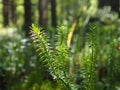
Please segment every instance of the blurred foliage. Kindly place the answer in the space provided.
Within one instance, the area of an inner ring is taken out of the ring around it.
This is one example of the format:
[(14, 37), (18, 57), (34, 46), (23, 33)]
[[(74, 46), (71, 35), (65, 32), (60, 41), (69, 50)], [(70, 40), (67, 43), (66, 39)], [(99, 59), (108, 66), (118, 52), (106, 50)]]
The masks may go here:
[[(19, 82), (23, 82), (23, 81), (25, 77), (25, 75), (26, 75), (30, 72), (29, 70), (33, 68), (35, 65), (34, 63), (36, 59), (36, 55), (35, 57), (34, 52), (32, 46), (29, 40), (29, 39), (26, 38), (20, 35), (21, 32), (18, 33), (17, 29), (15, 28), (5, 28), (0, 31), (1, 32), (0, 37), (1, 37), (0, 40), (0, 60), (1, 60), (0, 62), (1, 72), (3, 72), (4, 76), (3, 74), (4, 78), (2, 79), (5, 79), (6, 77), (5, 83), (6, 87), (8, 84), (8, 88), (11, 88), (15, 83), (19, 81)], [(33, 52), (29, 52), (29, 50), (32, 50)]]
[[(59, 79), (56, 79), (56, 76), (62, 76), (62, 67), (68, 67), (67, 73), (69, 73), (71, 79), (70, 79), (69, 83), (67, 81), (68, 77), (63, 75), (62, 79), (65, 80), (64, 83), (71, 84), (71, 88), (76, 87), (74, 90), (77, 88), (77, 90), (120, 90), (120, 78), (119, 80), (120, 73), (120, 60), (119, 62), (120, 56), (120, 20), (117, 13), (112, 11), (110, 6), (106, 6), (102, 8), (98, 8), (98, 0), (56, 0), (57, 4), (57, 19), (58, 25), (64, 25), (66, 29), (59, 33), (65, 33), (65, 30), (69, 33), (77, 17), (79, 17), (76, 26), (73, 31), (72, 34), (70, 46), (69, 45), (68, 49), (66, 45), (61, 46), (60, 43), (56, 43), (57, 39), (55, 36), (58, 30), (51, 27), (51, 13), (50, 9), (51, 7), (49, 2), (48, 7), (48, 25), (46, 30), (44, 30), (48, 37), (49, 44), (50, 42), (52, 48), (53, 46), (52, 52), (55, 52), (50, 56), (54, 56), (54, 66), (57, 67), (54, 74), (48, 73), (50, 68), (43, 68), (41, 62), (42, 62), (40, 58), (44, 58), (38, 56), (34, 49), (34, 45), (32, 44), (30, 39), (25, 36), (25, 33), (22, 28), (24, 21), (24, 5), (23, 7), (24, 0), (15, 0), (16, 10), (15, 8), (16, 23), (13, 25), (11, 21), (8, 27), (3, 27), (3, 21), (2, 10), (3, 6), (2, 4), (2, 0), (0, 0), (0, 90), (58, 90), (67, 90), (66, 86), (59, 82)], [(31, 0), (32, 4), (32, 15), (33, 23), (38, 24), (38, 16), (39, 18), (38, 9), (38, 0)], [(65, 48), (67, 48), (68, 51), (67, 55), (62, 59), (61, 59), (63, 51), (67, 52)], [(89, 29), (91, 25), (95, 25), (95, 31), (93, 32)], [(58, 39), (62, 42), (62, 40), (66, 42), (66, 40), (68, 33), (62, 36), (66, 38), (62, 39)], [(65, 61), (67, 56), (67, 64), (66, 66)], [(49, 78), (49, 74), (53, 76)], [(94, 40), (91, 38), (95, 36)], [(62, 37), (61, 35), (57, 37)], [(11, 12), (9, 16), (10, 18)], [(45, 42), (48, 40), (44, 40)], [(94, 54), (92, 57), (92, 53)], [(53, 75), (56, 74), (58, 75)]]

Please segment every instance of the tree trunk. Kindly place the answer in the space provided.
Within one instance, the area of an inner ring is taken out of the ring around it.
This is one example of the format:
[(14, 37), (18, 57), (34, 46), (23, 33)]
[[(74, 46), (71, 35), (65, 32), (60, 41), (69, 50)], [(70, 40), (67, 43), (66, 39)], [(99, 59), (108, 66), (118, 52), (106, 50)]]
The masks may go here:
[(39, 23), (41, 26), (46, 27), (48, 23), (48, 0), (39, 0), (39, 8), (38, 6), (39, 10)]
[(29, 28), (32, 22), (31, 13), (31, 0), (24, 0), (24, 11), (25, 9), (24, 14), (24, 28), (26, 32), (26, 34), (27, 36), (29, 32)]
[(52, 26), (55, 27), (57, 26), (57, 22), (56, 9), (56, 0), (51, 0), (51, 18)]
[(15, 0), (11, 0), (11, 19), (13, 24), (17, 23), (16, 22), (16, 17), (15, 13), (16, 7), (14, 1)]
[(3, 20), (4, 26), (7, 26), (9, 23), (9, 11), (8, 13), (9, 9), (8, 11), (9, 7), (8, 5), (9, 1), (10, 0), (2, 0), (3, 2)]

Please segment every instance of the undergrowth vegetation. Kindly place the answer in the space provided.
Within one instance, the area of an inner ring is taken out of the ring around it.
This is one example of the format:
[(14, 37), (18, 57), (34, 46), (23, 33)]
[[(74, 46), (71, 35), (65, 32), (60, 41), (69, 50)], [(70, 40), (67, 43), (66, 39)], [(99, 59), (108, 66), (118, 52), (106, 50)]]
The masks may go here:
[[(31, 69), (34, 68), (35, 65), (34, 62), (36, 58), (36, 55), (35, 57), (34, 51), (29, 39), (28, 39), (24, 37), (23, 38), (20, 31), (18, 35), (18, 33), (16, 28), (5, 28), (5, 31), (3, 28), (3, 33), (1, 29), (1, 33), (3, 34), (0, 34), (0, 61), (1, 59), (0, 66), (0, 79), (1, 77), (0, 82), (1, 87), (0, 89), (2, 90), (11, 89), (13, 90), (19, 88), (19, 85), (21, 88), (20, 84), (24, 82), (24, 78), (25, 78), (27, 74), (29, 74)], [(31, 50), (34, 52), (29, 52), (29, 50)], [(18, 82), (19, 81), (18, 85), (16, 82)]]
[[(117, 42), (114, 36), (109, 39), (106, 44), (108, 46), (106, 49), (102, 47), (100, 43), (103, 43), (101, 40), (100, 36), (102, 32), (98, 31), (96, 26), (94, 25), (90, 25), (90, 28), (89, 35), (86, 36), (86, 40), (84, 48), (79, 52), (77, 52), (79, 56), (77, 56), (78, 61), (74, 61), (74, 58), (76, 58), (76, 54), (72, 55), (70, 54), (74, 52), (75, 51), (72, 52), (71, 48), (68, 47), (66, 41), (67, 43), (67, 37), (68, 33), (67, 29), (63, 26), (58, 27), (57, 30), (58, 33), (56, 37), (55, 35), (54, 41), (55, 39), (54, 45), (51, 44), (49, 40), (50, 40), (47, 36), (43, 31), (43, 29), (38, 27), (33, 24), (32, 25), (30, 35), (34, 45), (36, 49), (37, 54), (39, 57), (39, 62), (38, 69), (40, 66), (41, 70), (47, 70), (48, 74), (50, 74), (55, 81), (62, 84), (66, 87), (67, 90), (112, 90), (116, 90), (119, 85), (116, 83), (119, 82), (118, 77), (120, 75), (119, 70), (119, 61), (118, 63), (119, 56), (118, 54), (119, 50), (120, 49), (116, 48)], [(104, 58), (100, 56), (102, 52), (103, 56), (105, 54)], [(102, 59), (105, 59), (103, 62)]]
[[(0, 34), (0, 61), (1, 59), (0, 66), (0, 84), (2, 88), (0, 88), (2, 90), (17, 90), (15, 89), (22, 90), (119, 90), (120, 86), (120, 78), (119, 80), (120, 72), (120, 60), (119, 62), (120, 54), (120, 49), (119, 36), (120, 32), (119, 28), (117, 29), (117, 24), (113, 25), (107, 25), (103, 26), (99, 23), (93, 23), (95, 24), (90, 24), (86, 30), (84, 34), (82, 30), (78, 31), (82, 27), (78, 27), (76, 31), (73, 33), (70, 45), (67, 44), (68, 38), (69, 29), (65, 26), (60, 26), (56, 28), (56, 30), (57, 34), (50, 36), (52, 34), (46, 33), (46, 31), (41, 27), (37, 27), (36, 25), (32, 24), (30, 34), (31, 41), (29, 38), (23, 37), (24, 36), (22, 32), (17, 32), (16, 28), (11, 30), (6, 30), (7, 32), (6, 34), (3, 29), (4, 34)], [(114, 31), (117, 30), (118, 34)]]

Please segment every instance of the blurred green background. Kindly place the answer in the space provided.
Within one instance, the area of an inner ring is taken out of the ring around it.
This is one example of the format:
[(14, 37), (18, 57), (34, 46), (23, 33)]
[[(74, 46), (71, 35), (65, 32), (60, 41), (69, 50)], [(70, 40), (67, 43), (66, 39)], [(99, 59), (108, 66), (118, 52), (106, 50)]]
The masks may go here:
[[(114, 82), (115, 90), (120, 90), (120, 77), (119, 79), (120, 73), (120, 0), (0, 0), (0, 90), (66, 90), (65, 86), (53, 79), (54, 78), (46, 74), (46, 72), (42, 73), (38, 68), (38, 57), (36, 53), (33, 45), (29, 37), (30, 27), (32, 23), (36, 24), (38, 26), (42, 27), (48, 35), (50, 39), (50, 41), (54, 46), (54, 35), (56, 35), (57, 31), (56, 27), (62, 25), (66, 27), (68, 31), (67, 45), (70, 49), (70, 55), (69, 57), (71, 61), (69, 67), (71, 76), (76, 82), (79, 86), (83, 86), (80, 84), (82, 69), (84, 66), (84, 60), (88, 58), (90, 53), (89, 48), (90, 43), (89, 38), (90, 32), (89, 28), (91, 24), (96, 26), (96, 38), (95, 42), (97, 43), (96, 48), (97, 46), (97, 51), (95, 57), (97, 61), (95, 66), (98, 73), (98, 82), (99, 90), (109, 90), (112, 81)], [(109, 67), (111, 58), (115, 62)], [(109, 77), (115, 77), (109, 80)], [(85, 90), (80, 88), (76, 90)]]

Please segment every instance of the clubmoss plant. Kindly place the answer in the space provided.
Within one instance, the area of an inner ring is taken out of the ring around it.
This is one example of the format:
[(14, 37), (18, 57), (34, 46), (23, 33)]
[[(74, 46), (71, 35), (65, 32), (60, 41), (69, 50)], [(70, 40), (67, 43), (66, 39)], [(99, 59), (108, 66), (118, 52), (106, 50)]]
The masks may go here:
[(117, 52), (115, 48), (115, 43), (116, 43), (113, 38), (112, 36), (112, 42), (110, 44), (110, 51), (108, 61), (108, 70), (107, 74), (108, 80), (108, 84), (107, 89), (110, 90), (116, 90), (115, 87), (115, 85), (116, 79), (119, 74), (117, 71), (118, 71), (119, 67), (119, 61), (116, 59), (118, 59), (116, 55), (117, 55)]
[(36, 26), (33, 24), (32, 23), (31, 29), (32, 29), (30, 33), (31, 34), (30, 36), (33, 41), (33, 43), (36, 49), (37, 54), (38, 52), (40, 63), (41, 61), (42, 66), (40, 65), (39, 67), (47, 67), (49, 72), (53, 77), (55, 79), (58, 81), (62, 82), (62, 84), (63, 84), (68, 88), (66, 89), (71, 90), (72, 88), (72, 84), (71, 84), (69, 75), (68, 70), (69, 72), (68, 67), (68, 62), (67, 64), (68, 56), (68, 49), (66, 41), (67, 36), (67, 32), (64, 26), (59, 27), (57, 28), (58, 32), (57, 36), (56, 37), (57, 41), (55, 43), (55, 47), (52, 47), (50, 43), (49, 44), (49, 40), (46, 35), (42, 30), (43, 30), (40, 26), (40, 28)]
[[(120, 71), (118, 67), (119, 67), (119, 61), (117, 60), (119, 55), (120, 54), (114, 55), (113, 54), (118, 52), (115, 50), (114, 49), (115, 45), (111, 43), (110, 52), (110, 53), (106, 55), (110, 56), (108, 62), (107, 67), (108, 73), (106, 76), (108, 77), (103, 80), (103, 77), (100, 78), (102, 78), (100, 82), (98, 79), (99, 79), (99, 75), (98, 74), (103, 72), (98, 72), (97, 67), (98, 63), (99, 65), (100, 60), (98, 57), (99, 51), (100, 50), (99, 47), (98, 43), (101, 44), (99, 43), (98, 34), (99, 34), (96, 29), (95, 25), (90, 25), (90, 33), (88, 38), (86, 42), (85, 48), (83, 50), (84, 54), (81, 55), (82, 59), (81, 61), (82, 67), (77, 67), (77, 68), (76, 72), (72, 73), (74, 74), (74, 77), (71, 77), (70, 69), (69, 64), (71, 63), (71, 59), (69, 55), (69, 49), (67, 46), (67, 37), (68, 33), (65, 27), (63, 26), (58, 27), (57, 30), (57, 36), (56, 34), (55, 39), (54, 46), (51, 42), (50, 44), (50, 38), (48, 38), (46, 34), (43, 31), (43, 29), (38, 27), (33, 24), (32, 23), (30, 34), (30, 36), (33, 41), (33, 43), (39, 56), (38, 60), (39, 62), (37, 65), (38, 68), (41, 68), (36, 72), (47, 70), (49, 73), (53, 78), (54, 79), (65, 86), (67, 90), (102, 90), (105, 88), (107, 88), (107, 90), (115, 90), (115, 84), (112, 82), (116, 82), (116, 81), (115, 77), (117, 76), (118, 78)], [(105, 83), (105, 85), (100, 86), (99, 83)], [(80, 72), (78, 77), (75, 75), (78, 75), (77, 71), (79, 71)], [(80, 82), (78, 83), (76, 82), (78, 78)], [(99, 61), (97, 60), (99, 59)], [(103, 66), (102, 68), (104, 68)], [(109, 86), (106, 86), (107, 85)]]
[(115, 53), (115, 52), (114, 48), (113, 50), (114, 46), (112, 43), (111, 45), (110, 58), (109, 57), (108, 66), (108, 81), (109, 85), (108, 89), (111, 90), (115, 90), (114, 83), (115, 85), (114, 81), (115, 83), (115, 61), (116, 61), (113, 53)]
[(83, 79), (83, 86), (84, 90), (97, 90), (97, 86), (96, 88), (97, 84), (97, 72), (95, 68), (96, 66), (96, 60), (95, 56), (96, 52), (96, 47), (97, 43), (96, 38), (96, 32), (95, 34), (96, 27), (93, 25), (91, 25), (90, 28), (91, 33), (89, 39), (88, 43), (87, 41), (86, 43), (86, 47), (85, 47), (87, 51), (86, 50), (87, 54), (86, 52), (85, 55), (83, 59), (84, 68)]

